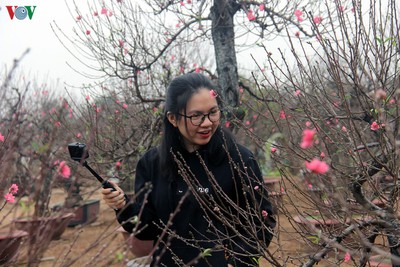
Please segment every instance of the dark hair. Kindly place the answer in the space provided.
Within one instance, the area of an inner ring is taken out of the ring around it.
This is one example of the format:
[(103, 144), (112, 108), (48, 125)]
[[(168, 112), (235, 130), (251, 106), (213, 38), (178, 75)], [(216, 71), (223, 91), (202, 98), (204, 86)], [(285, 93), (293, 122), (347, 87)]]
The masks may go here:
[[(161, 144), (159, 148), (160, 160), (160, 168), (169, 177), (173, 177), (177, 170), (177, 166), (174, 160), (172, 153), (181, 152), (185, 151), (181, 139), (181, 135), (178, 129), (171, 124), (167, 117), (167, 113), (169, 112), (175, 115), (177, 119), (181, 119), (181, 115), (178, 114), (183, 111), (186, 115), (186, 106), (192, 95), (201, 89), (205, 89), (217, 91), (217, 88), (210, 79), (203, 75), (198, 73), (189, 73), (177, 77), (171, 82), (166, 91), (166, 98), (164, 110), (164, 116), (163, 121), (164, 127)], [(226, 130), (220, 125), (207, 145), (207, 152), (212, 159), (214, 163), (219, 163), (226, 154), (222, 146), (226, 142), (230, 148), (234, 140), (230, 131)], [(217, 99), (218, 104), (221, 109), (221, 102), (218, 96)]]

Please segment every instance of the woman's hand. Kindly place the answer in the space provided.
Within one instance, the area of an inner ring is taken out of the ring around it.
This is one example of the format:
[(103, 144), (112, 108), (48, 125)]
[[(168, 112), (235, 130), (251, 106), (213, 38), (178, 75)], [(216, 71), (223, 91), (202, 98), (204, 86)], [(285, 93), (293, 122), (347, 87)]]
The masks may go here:
[(123, 208), (126, 204), (126, 202), (123, 190), (117, 185), (113, 182), (109, 181), (113, 186), (113, 187), (117, 190), (113, 192), (111, 188), (103, 188), (101, 191), (104, 200), (108, 206), (114, 209), (119, 209)]

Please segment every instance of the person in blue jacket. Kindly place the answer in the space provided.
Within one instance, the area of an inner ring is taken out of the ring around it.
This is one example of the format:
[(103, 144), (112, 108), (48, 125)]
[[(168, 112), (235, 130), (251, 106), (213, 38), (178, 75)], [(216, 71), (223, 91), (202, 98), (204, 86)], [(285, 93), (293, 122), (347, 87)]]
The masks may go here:
[(126, 231), (131, 232), (138, 240), (153, 240), (153, 245), (151, 266), (208, 266), (221, 267), (258, 266), (257, 260), (270, 243), (273, 236), (273, 229), (276, 223), (260, 169), (251, 151), (235, 141), (230, 131), (221, 126), (222, 106), (214, 84), (205, 76), (196, 72), (176, 77), (170, 84), (166, 93), (164, 125), (161, 144), (149, 150), (141, 157), (136, 166), (135, 188), (136, 196), (130, 201), (119, 186), (115, 185), (117, 191), (102, 189), (103, 198), (108, 205), (117, 210), (117, 219)]

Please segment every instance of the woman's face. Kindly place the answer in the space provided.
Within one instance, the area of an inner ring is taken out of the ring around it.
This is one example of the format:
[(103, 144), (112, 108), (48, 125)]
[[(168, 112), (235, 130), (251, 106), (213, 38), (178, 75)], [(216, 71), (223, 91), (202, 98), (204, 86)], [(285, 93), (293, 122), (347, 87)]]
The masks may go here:
[[(186, 116), (180, 116), (178, 120), (177, 120), (175, 115), (171, 114), (168, 115), (168, 119), (174, 126), (178, 128), (184, 139), (184, 144), (187, 150), (190, 152), (197, 150), (200, 146), (205, 145), (209, 142), (212, 136), (215, 132), (219, 123), (219, 115), (220, 113), (215, 95), (209, 89), (201, 89), (194, 93), (189, 100), (186, 107)], [(183, 109), (180, 114), (184, 115), (185, 111)], [(199, 125), (193, 125), (201, 123), (202, 118), (205, 120)], [(203, 118), (203, 116), (208, 114), (210, 115)]]

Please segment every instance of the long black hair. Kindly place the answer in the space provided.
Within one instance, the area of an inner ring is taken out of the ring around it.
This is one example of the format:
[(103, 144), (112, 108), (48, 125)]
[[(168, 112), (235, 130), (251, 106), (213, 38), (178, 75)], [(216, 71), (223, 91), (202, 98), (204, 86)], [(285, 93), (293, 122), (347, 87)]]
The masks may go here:
[[(187, 104), (193, 94), (197, 92), (201, 89), (213, 90), (217, 93), (217, 88), (210, 79), (203, 75), (198, 73), (189, 73), (176, 77), (167, 88), (163, 122), (164, 127), (161, 144), (159, 148), (160, 160), (160, 169), (169, 177), (174, 177), (177, 172), (177, 166), (174, 160), (173, 153), (186, 151), (182, 143), (180, 131), (170, 123), (167, 116), (168, 112), (174, 114), (178, 120), (182, 119), (181, 112), (186, 115), (186, 110)], [(207, 155), (212, 158), (213, 163), (218, 164), (226, 155), (226, 150), (221, 146), (226, 145), (227, 149), (231, 149), (234, 141), (233, 135), (220, 124), (216, 130), (207, 146)], [(222, 108), (221, 99), (217, 96), (217, 102), (221, 110)]]

